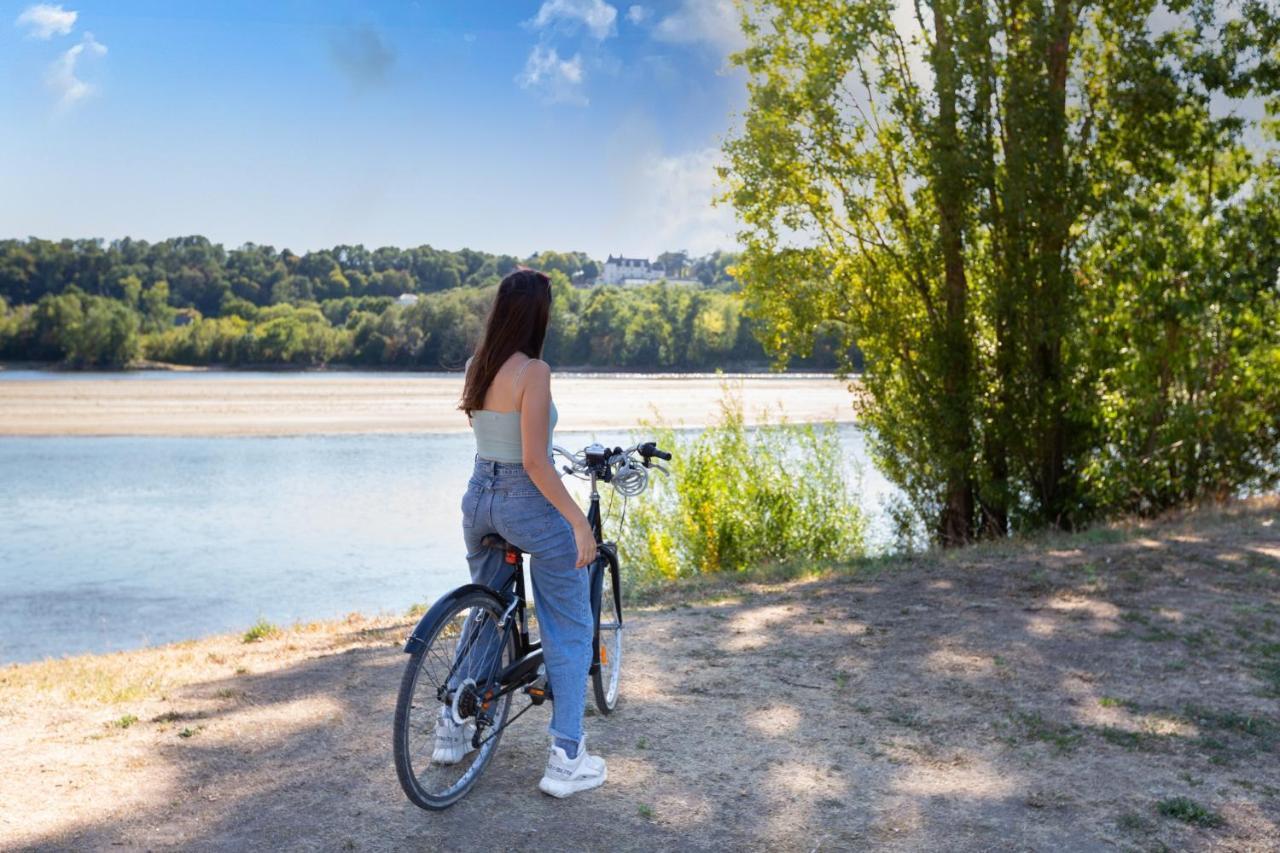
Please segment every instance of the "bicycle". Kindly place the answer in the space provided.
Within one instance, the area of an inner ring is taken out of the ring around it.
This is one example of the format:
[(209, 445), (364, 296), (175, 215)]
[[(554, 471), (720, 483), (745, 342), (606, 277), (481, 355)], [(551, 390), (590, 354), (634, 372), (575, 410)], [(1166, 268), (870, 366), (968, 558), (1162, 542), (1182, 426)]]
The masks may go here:
[[(422, 809), (443, 810), (461, 799), (474, 785), (492, 757), (506, 728), (531, 708), (554, 698), (546, 677), (541, 644), (530, 640), (524, 578), (524, 552), (495, 534), (481, 541), (505, 552), (504, 564), (512, 568), (496, 589), (475, 583), (460, 587), (436, 601), (408, 637), (403, 650), (410, 655), (399, 689), (394, 720), (393, 747), (397, 776), (408, 799)], [(670, 461), (671, 454), (648, 442), (624, 449), (593, 444), (574, 454), (557, 445), (552, 451), (568, 460), (564, 473), (590, 480), (590, 502), (587, 516), (597, 543), (597, 556), (589, 565), (595, 640), (590, 674), (596, 707), (606, 716), (616, 709), (620, 684), (623, 627), (620, 569), (615, 543), (604, 541), (598, 483), (611, 484), (625, 500), (646, 490), (650, 469), (670, 472), (656, 460)], [(447, 713), (458, 726), (470, 726), (472, 751), (457, 763), (434, 761), (435, 725)], [(522, 692), (529, 702), (511, 717), (512, 698)]]

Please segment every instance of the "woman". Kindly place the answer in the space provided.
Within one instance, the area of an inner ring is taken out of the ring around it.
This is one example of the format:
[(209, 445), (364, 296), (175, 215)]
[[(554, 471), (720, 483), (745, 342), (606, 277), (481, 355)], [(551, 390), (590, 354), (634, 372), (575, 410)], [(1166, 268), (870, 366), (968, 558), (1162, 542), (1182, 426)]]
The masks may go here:
[[(551, 436), (558, 416), (550, 392), (550, 368), (540, 357), (548, 323), (552, 294), (547, 275), (522, 267), (502, 279), (480, 344), (468, 365), (460, 409), (468, 414), (476, 440), (476, 464), (462, 503), (464, 534), (473, 581), (496, 587), (506, 566), (501, 552), (481, 544), (482, 537), (494, 532), (529, 554), (534, 597), (546, 667), (554, 699), (550, 731), (552, 743), (540, 790), (559, 798), (600, 786), (606, 779), (605, 760), (587, 754), (582, 726), (588, 671), (592, 659), (593, 624), (586, 567), (595, 557), (597, 544), (585, 514), (560, 481), (551, 459)], [(457, 725), (446, 711), (437, 722), (434, 761), (456, 764), (472, 749), (470, 725)]]

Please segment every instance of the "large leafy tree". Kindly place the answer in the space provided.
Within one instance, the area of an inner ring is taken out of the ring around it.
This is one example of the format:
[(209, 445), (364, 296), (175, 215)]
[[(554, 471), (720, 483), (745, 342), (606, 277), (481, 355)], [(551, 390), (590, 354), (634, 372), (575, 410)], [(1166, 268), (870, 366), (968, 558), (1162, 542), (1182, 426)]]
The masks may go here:
[[(1253, 263), (1235, 279), (1217, 276), (1244, 312), (1224, 316), (1201, 291), (1211, 284), (1203, 257), (1221, 243), (1180, 242), (1182, 219), (1166, 205), (1228, 160), (1245, 179), (1218, 206), (1241, 209), (1267, 193), (1274, 174), (1258, 168), (1240, 140), (1246, 124), (1210, 109), (1216, 102), (1275, 90), (1277, 14), (1267, 3), (1205, 0), (923, 0), (900, 6), (889, 0), (743, 2), (748, 46), (735, 59), (749, 74), (750, 101), (741, 134), (726, 144), (729, 197), (739, 213), (746, 250), (736, 269), (768, 346), (783, 359), (808, 353), (819, 329), (858, 341), (867, 362), (857, 402), (879, 462), (942, 543), (953, 544), (1044, 522), (1068, 526), (1117, 505), (1102, 480), (1099, 447), (1115, 448), (1122, 415), (1102, 415), (1103, 401), (1147, 380), (1142, 371), (1127, 377), (1114, 364), (1145, 318), (1109, 301), (1125, 273), (1134, 288), (1169, 289), (1177, 280), (1198, 293), (1183, 320), (1188, 329), (1214, 318), (1228, 335), (1253, 335), (1234, 352), (1260, 370), (1275, 333), (1254, 322), (1274, 300), (1275, 263)], [(1122, 274), (1098, 247), (1132, 232), (1125, 208), (1150, 210), (1162, 223), (1156, 230), (1189, 250), (1153, 265), (1140, 246)], [(1275, 408), (1265, 406), (1221, 425), (1220, 432), (1236, 435)], [(1179, 500), (1200, 493), (1183, 487)]]

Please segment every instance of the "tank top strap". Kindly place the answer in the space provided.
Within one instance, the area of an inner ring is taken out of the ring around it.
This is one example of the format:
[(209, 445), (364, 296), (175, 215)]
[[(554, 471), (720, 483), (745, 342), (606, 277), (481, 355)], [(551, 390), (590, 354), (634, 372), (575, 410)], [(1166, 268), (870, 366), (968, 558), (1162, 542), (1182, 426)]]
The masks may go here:
[(525, 369), (532, 363), (533, 359), (531, 358), (526, 360), (526, 361), (516, 373), (513, 379), (513, 388), (518, 388), (519, 380)]

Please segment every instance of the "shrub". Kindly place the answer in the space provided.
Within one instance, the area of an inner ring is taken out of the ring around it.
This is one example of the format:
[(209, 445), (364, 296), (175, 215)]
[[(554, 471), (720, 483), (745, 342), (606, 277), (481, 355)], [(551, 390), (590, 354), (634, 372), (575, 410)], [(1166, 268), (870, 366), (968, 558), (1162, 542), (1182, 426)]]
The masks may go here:
[(1161, 815), (1179, 820), (1194, 825), (1209, 828), (1221, 827), (1225, 822), (1221, 815), (1187, 797), (1174, 797), (1162, 800), (1157, 803), (1157, 810)]
[(744, 423), (742, 399), (726, 385), (718, 423), (697, 434), (660, 428), (657, 437), (659, 445), (673, 452), (670, 481), (657, 474), (651, 478), (651, 491), (637, 502), (624, 527), (620, 546), (629, 585), (645, 587), (686, 576), (720, 572), (739, 572), (762, 565), (779, 565), (799, 569), (848, 560), (862, 552), (865, 519), (847, 489), (844, 460), (834, 425), (767, 423), (750, 429)]
[(257, 622), (246, 631), (242, 638), (242, 642), (246, 644), (257, 642), (277, 634), (279, 630), (275, 625), (260, 617)]

